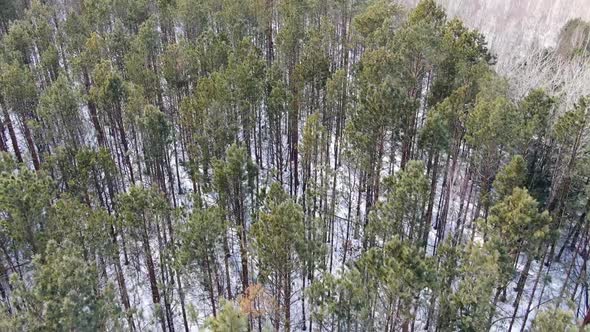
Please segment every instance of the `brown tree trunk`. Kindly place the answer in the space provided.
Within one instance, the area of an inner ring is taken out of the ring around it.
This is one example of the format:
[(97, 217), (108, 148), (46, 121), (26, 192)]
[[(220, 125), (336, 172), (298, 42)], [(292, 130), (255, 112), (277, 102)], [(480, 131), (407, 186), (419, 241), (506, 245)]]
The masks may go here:
[(428, 243), (428, 236), (432, 223), (433, 210), (434, 202), (436, 194), (436, 187), (438, 179), (438, 174), (439, 164), (438, 166), (439, 158), (439, 153), (434, 151), (434, 155), (432, 163), (432, 172), (430, 188), (429, 197), (425, 219), (424, 221), (425, 225), (422, 236), (422, 240), (424, 248), (426, 248)]
[(284, 279), (285, 285), (284, 304), (285, 318), (285, 322), (284, 331), (286, 332), (290, 332), (290, 325), (291, 327), (290, 321), (291, 311), (290, 313), (291, 289), (291, 279), (290, 272), (287, 272)]
[(128, 321), (131, 332), (135, 330), (135, 326), (132, 314), (131, 309), (128, 293), (126, 286), (125, 278), (120, 261), (120, 256), (119, 247), (117, 243), (115, 230), (113, 225), (111, 223), (110, 230), (111, 240), (113, 244), (114, 250), (114, 259), (116, 275), (119, 288), (120, 292), (121, 300), (123, 304)]
[(519, 279), (515, 290), (517, 293), (515, 300), (513, 304), (514, 308), (513, 314), (511, 319), (508, 331), (512, 331), (512, 327), (517, 316), (520, 302), (528, 276), (532, 261), (532, 258), (528, 254), (527, 260)]
[(205, 258), (205, 262), (207, 275), (207, 281), (209, 285), (209, 300), (211, 301), (212, 309), (213, 316), (216, 317), (217, 316), (215, 298), (214, 292), (214, 288), (211, 270), (209, 255), (207, 254)]
[(269, 69), (274, 58), (273, 29), (273, 0), (266, 0), (266, 9), (268, 17), (268, 20), (266, 28), (266, 58)]
[[(89, 97), (88, 99), (87, 105), (89, 110), (91, 121), (94, 127), (96, 133), (98, 145), (102, 147), (106, 145), (104, 132), (100, 124), (96, 107), (95, 103)], [(83, 76), (85, 89), (87, 94), (90, 92), (91, 84), (90, 79), (88, 73), (85, 68), (83, 71)]]
[(117, 280), (119, 287), (121, 299), (124, 307), (130, 329), (131, 331), (135, 331), (135, 326), (133, 318), (131, 311), (131, 308), (128, 294), (124, 275), (118, 254), (118, 250), (116, 250), (117, 257), (115, 257), (115, 265)]
[(157, 308), (159, 318), (162, 329), (162, 331), (166, 332), (166, 323), (164, 315), (164, 311), (160, 307), (160, 295), (157, 283), (157, 280), (154, 263), (153, 261), (151, 247), (150, 249), (149, 239), (146, 226), (144, 221), (144, 227), (142, 236), (143, 238), (142, 240), (148, 274), (149, 279), (152, 298), (153, 303)]
[(120, 105), (117, 105), (117, 122), (118, 122), (117, 126), (123, 147), (124, 153), (124, 159), (130, 173), (130, 177), (131, 183), (135, 183), (133, 168), (130, 160), (129, 151), (129, 146), (127, 138), (122, 119), (122, 115)]
[(7, 152), (8, 150), (6, 139), (4, 132), (5, 129), (4, 124), (1, 117), (0, 118), (0, 151), (3, 152)]
[(543, 267), (543, 263), (547, 254), (547, 249), (545, 249), (541, 259), (540, 258), (539, 265), (539, 270), (535, 279), (530, 297), (525, 314), (521, 327), (520, 332), (524, 332), (525, 330), (529, 314), (531, 311), (532, 303), (533, 303), (536, 291), (537, 288), (542, 275)]
[(294, 87), (292, 107), (289, 114), (289, 160), (291, 168), (290, 175), (291, 179), (290, 184), (290, 190), (291, 196), (296, 196), (298, 191), (299, 181), (298, 169), (299, 169), (298, 151), (299, 123), (299, 110), (298, 89)]
[(238, 231), (240, 248), (241, 264), (242, 272), (241, 270), (242, 286), (242, 292), (245, 292), (249, 285), (248, 264), (247, 244), (245, 226), (243, 223), (238, 227), (240, 228)]
[(30, 151), (32, 160), (34, 167), (35, 171), (40, 169), (40, 163), (35, 144), (32, 137), (32, 134), (26, 122), (27, 120), (23, 118), (24, 119), (21, 119), (23, 129), (23, 133)]
[(14, 150), (14, 156), (16, 157), (16, 161), (20, 163), (24, 162), (23, 161), (23, 158), (21, 154), (20, 149), (18, 145), (18, 141), (16, 138), (16, 134), (14, 130), (14, 126), (12, 124), (12, 120), (10, 120), (10, 116), (8, 112), (4, 107), (2, 104), (2, 108), (4, 109), (4, 120), (6, 124), (6, 128), (8, 128), (8, 134), (10, 137), (10, 141), (12, 144), (12, 150)]
[(228, 239), (227, 236), (227, 232), (225, 232), (224, 235), (223, 250), (224, 248), (224, 258), (225, 274), (226, 284), (227, 296), (230, 300), (233, 298), (231, 288), (231, 283), (229, 267), (229, 258), (231, 255), (229, 249)]

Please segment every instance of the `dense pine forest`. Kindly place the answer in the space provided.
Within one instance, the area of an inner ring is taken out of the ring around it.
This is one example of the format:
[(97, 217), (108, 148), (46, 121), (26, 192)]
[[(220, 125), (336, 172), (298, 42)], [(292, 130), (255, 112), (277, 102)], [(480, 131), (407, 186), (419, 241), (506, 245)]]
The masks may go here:
[(500, 58), (487, 45), (486, 36), (451, 17), (433, 0), (423, 0), (412, 9), (390, 0), (2, 0), (0, 10), (0, 330), (5, 331), (442, 331), (583, 331), (590, 322), (588, 276), (590, 245), (590, 101), (579, 78), (589, 73), (588, 46), (575, 43), (590, 35), (590, 25), (580, 20), (568, 23), (558, 48), (531, 51), (524, 60)]

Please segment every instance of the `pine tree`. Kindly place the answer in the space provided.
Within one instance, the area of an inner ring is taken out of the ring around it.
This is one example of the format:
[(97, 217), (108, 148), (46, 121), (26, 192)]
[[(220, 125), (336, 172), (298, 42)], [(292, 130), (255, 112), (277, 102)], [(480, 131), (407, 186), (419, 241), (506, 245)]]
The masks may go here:
[(232, 302), (226, 301), (223, 305), (219, 314), (217, 317), (210, 318), (207, 322), (207, 326), (214, 332), (243, 332), (248, 331), (248, 325), (246, 317)]
[(450, 323), (451, 330), (458, 329), (464, 331), (477, 331), (489, 329), (489, 321), (493, 316), (495, 305), (492, 301), (493, 294), (500, 277), (499, 257), (497, 252), (488, 247), (475, 244), (471, 244), (465, 250), (458, 265), (459, 267), (459, 274), (461, 277), (456, 289), (450, 297), (449, 303), (450, 307), (449, 311), (450, 317), (443, 316), (439, 317), (439, 324), (445, 322)]
[(379, 243), (387, 243), (392, 237), (399, 236), (401, 240), (416, 244), (425, 247), (430, 227), (429, 221), (423, 219), (423, 212), (427, 201), (428, 193), (428, 182), (424, 174), (424, 168), (422, 163), (417, 161), (410, 161), (404, 170), (398, 172), (388, 185), (388, 196), (383, 205), (376, 206), (370, 217), (370, 233), (374, 233)]
[[(155, 232), (158, 239), (160, 259), (162, 257), (162, 251), (161, 232), (165, 232), (163, 222), (166, 215), (167, 203), (160, 193), (154, 190), (137, 187), (132, 187), (129, 193), (120, 194), (117, 198), (123, 224), (123, 228), (135, 242), (139, 242), (143, 257), (145, 260), (153, 305), (163, 331), (167, 331), (171, 323), (168, 310), (168, 305), (165, 290), (166, 285), (162, 285), (158, 280), (158, 276), (154, 259), (154, 253), (150, 238)], [(161, 263), (160, 276), (162, 276), (165, 272)]]
[[(6, 219), (3, 218), (5, 235), (13, 242), (19, 250), (23, 250), (25, 257), (30, 257), (35, 254), (40, 254), (45, 246), (43, 239), (43, 233), (47, 223), (47, 213), (54, 197), (54, 188), (51, 178), (42, 172), (36, 173), (21, 165), (15, 169), (5, 169), (0, 176), (0, 210), (6, 215)], [(14, 253), (18, 261), (19, 253)]]
[(516, 315), (520, 300), (533, 258), (538, 255), (539, 246), (552, 238), (551, 223), (551, 217), (547, 211), (539, 212), (536, 201), (530, 196), (526, 190), (516, 187), (511, 194), (492, 207), (487, 221), (492, 229), (491, 239), (488, 243), (494, 246), (500, 254), (500, 262), (501, 276), (498, 289), (493, 302), (494, 306), (501, 293), (504, 299), (506, 295), (506, 286), (512, 276), (514, 266), (518, 261), (521, 252), (527, 255), (525, 265), (516, 286), (517, 295), (514, 304), (516, 308), (514, 314)]
[[(5, 118), (10, 122), (10, 117), (7, 109), (10, 109), (18, 120), (19, 128), (25, 136), (26, 145), (29, 151), (33, 165), (37, 171), (40, 167), (40, 160), (38, 148), (34, 141), (33, 134), (31, 127), (35, 127), (37, 122), (36, 115), (32, 112), (35, 110), (38, 100), (35, 84), (31, 70), (26, 66), (15, 62), (2, 66), (2, 74), (0, 78), (0, 87), (2, 90), (3, 108), (5, 108)], [(13, 147), (18, 161), (22, 160), (18, 143), (15, 134), (11, 132), (11, 137), (13, 140)]]
[[(415, 1), (412, 7), (385, 0), (93, 0), (65, 1), (13, 0), (0, 3), (0, 325), (0, 330), (160, 330), (195, 329), (232, 330), (410, 331), (422, 328), (439, 331), (507, 329), (577, 329), (573, 318), (584, 313), (589, 240), (588, 96), (583, 98), (586, 54), (563, 58), (559, 49), (498, 59), (493, 54), (505, 40), (493, 35), (494, 47), (488, 47), (487, 36), (448, 14), (436, 0)], [(560, 288), (553, 307), (540, 311), (549, 288)], [(549, 282), (556, 269), (564, 269), (563, 283)]]
[(85, 139), (82, 132), (83, 124), (78, 112), (79, 107), (78, 96), (71, 88), (64, 73), (57, 78), (57, 79), (44, 93), (40, 98), (37, 112), (47, 127), (47, 132), (46, 136), (53, 144), (56, 150), (58, 144), (66, 147), (75, 151), (85, 144)]
[(525, 161), (520, 154), (516, 156), (512, 157), (511, 161), (500, 170), (496, 176), (492, 186), (495, 190), (499, 199), (501, 199), (511, 194), (514, 189), (518, 187), (525, 187), (527, 172)]
[(62, 247), (52, 240), (47, 243), (44, 256), (36, 256), (33, 262), (35, 269), (32, 286), (28, 288), (21, 282), (13, 278), (15, 288), (13, 301), (17, 309), (9, 320), (3, 320), (2, 325), (9, 330), (49, 330), (74, 329), (82, 331), (105, 330), (115, 330), (121, 327), (120, 320), (121, 315), (120, 310), (114, 302), (113, 290), (110, 285), (100, 287), (98, 273), (94, 267), (86, 262), (79, 251), (67, 240)]
[[(203, 279), (204, 288), (207, 290), (213, 316), (217, 316), (218, 310), (217, 300), (224, 295), (220, 286), (217, 257), (218, 251), (222, 243), (227, 227), (223, 211), (217, 207), (212, 207), (207, 209), (194, 211), (184, 231), (180, 233), (182, 244), (182, 248), (179, 254), (183, 263), (190, 272), (192, 266), (196, 265), (198, 268), (198, 273)], [(229, 284), (231, 280), (224, 280)]]
[(531, 331), (538, 332), (545, 332), (558, 330), (561, 331), (583, 331), (586, 329), (580, 328), (573, 323), (574, 318), (572, 313), (568, 311), (558, 308), (550, 308), (539, 313), (533, 322), (531, 329)]
[(293, 273), (298, 271), (301, 263), (305, 256), (305, 239), (304, 216), (301, 207), (287, 198), (287, 195), (279, 185), (275, 183), (270, 188), (267, 198), (266, 212), (260, 215), (260, 220), (253, 225), (252, 232), (255, 238), (254, 244), (259, 261), (260, 272), (258, 278), (262, 284), (270, 284), (276, 299), (276, 304), (284, 309), (284, 317), (277, 311), (272, 319), (274, 327), (278, 329), (282, 326), (285, 331), (291, 331), (291, 305), (293, 292), (292, 287)]
[(549, 139), (551, 133), (548, 124), (555, 110), (556, 105), (556, 101), (545, 92), (541, 90), (532, 91), (520, 102), (519, 107), (525, 115), (525, 123), (528, 124), (528, 129), (530, 138), (525, 156), (527, 163), (527, 186), (533, 195), (541, 202), (545, 202), (550, 186), (550, 181), (547, 169), (548, 164), (550, 164), (550, 153), (551, 151)]

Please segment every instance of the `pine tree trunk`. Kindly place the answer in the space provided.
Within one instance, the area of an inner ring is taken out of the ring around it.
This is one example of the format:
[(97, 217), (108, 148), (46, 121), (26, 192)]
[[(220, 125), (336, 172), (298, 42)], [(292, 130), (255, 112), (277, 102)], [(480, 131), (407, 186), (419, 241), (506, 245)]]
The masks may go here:
[[(567, 237), (562, 246), (555, 259), (556, 261), (560, 261), (562, 255), (566, 247), (570, 242), (570, 249), (574, 250), (583, 224), (586, 220), (587, 213), (590, 208), (590, 199), (588, 199), (583, 213), (579, 217), (577, 222), (575, 225), (573, 232), (570, 232)], [(571, 238), (571, 244), (570, 241), (570, 236)]]
[(469, 191), (466, 203), (467, 204), (463, 212), (461, 227), (459, 234), (458, 232), (459, 236), (455, 241), (456, 244), (460, 242), (462, 239), (464, 232), (465, 226), (467, 222), (469, 207), (471, 204), (472, 195), (473, 191), (474, 183), (473, 179), (471, 179), (469, 187)]
[[(587, 269), (588, 255), (583, 255), (583, 260), (584, 260), (574, 287), (574, 289), (571, 294), (570, 301), (574, 302), (576, 298), (578, 288), (580, 287), (580, 284), (585, 282), (585, 278), (587, 274)], [(587, 246), (587, 242), (586, 244), (582, 249), (583, 252), (587, 252), (588, 247)], [(582, 297), (583, 296), (580, 296), (580, 302)], [(582, 290), (580, 291), (583, 291), (583, 287)]]
[(532, 261), (531, 255), (529, 254), (526, 262), (515, 289), (517, 293), (515, 300), (513, 304), (514, 308), (513, 314), (511, 319), (508, 331), (512, 331), (512, 327), (517, 316), (520, 302), (528, 276)]
[(23, 161), (22, 155), (19, 147), (17, 138), (12, 121), (11, 122), (10, 116), (4, 104), (4, 101), (2, 96), (0, 94), (0, 107), (2, 107), (4, 115), (4, 120), (6, 124), (9, 134), (12, 145), (13, 150), (18, 163), (22, 163)]
[(211, 303), (213, 316), (216, 317), (217, 315), (215, 299), (214, 291), (214, 287), (212, 278), (210, 262), (209, 255), (207, 254), (205, 258), (205, 262), (207, 277), (207, 281), (209, 285), (209, 299)]
[(281, 273), (276, 273), (275, 275), (275, 279), (278, 279), (276, 283), (277, 286), (274, 291), (276, 292), (275, 297), (276, 308), (273, 308), (274, 314), (274, 329), (275, 331), (279, 331), (280, 327), (281, 307), (282, 299), (281, 295), (283, 286), (283, 278)]
[(528, 317), (531, 311), (532, 304), (534, 300), (534, 296), (536, 292), (538, 284), (541, 279), (543, 268), (543, 263), (547, 254), (547, 250), (545, 249), (541, 259), (539, 261), (539, 270), (535, 279), (529, 301), (526, 309), (524, 318), (522, 323), (520, 332), (524, 332), (525, 330)]
[(439, 152), (434, 152), (434, 155), (432, 165), (432, 172), (428, 203), (427, 208), (426, 214), (424, 218), (425, 227), (422, 236), (422, 240), (424, 248), (426, 248), (428, 244), (428, 235), (430, 231), (432, 223), (433, 211), (434, 204), (436, 193), (436, 187), (438, 179), (438, 174), (439, 164), (438, 166), (439, 158)]
[(29, 128), (27, 124), (27, 120), (23, 117), (22, 119), (21, 117), (21, 122), (23, 130), (23, 133), (29, 149), (34, 167), (34, 169), (38, 171), (40, 168), (40, 163), (38, 155), (36, 149), (36, 147), (32, 138), (32, 135)]
[(128, 323), (131, 331), (135, 331), (136, 327), (134, 322), (132, 313), (128, 294), (124, 275), (118, 254), (118, 249), (116, 252), (117, 257), (114, 259), (115, 263), (115, 268), (116, 272), (117, 280), (119, 287), (121, 299), (125, 310), (125, 314), (127, 317)]
[(8, 150), (6, 138), (4, 132), (5, 131), (4, 124), (1, 117), (0, 118), (0, 152), (7, 152)]
[[(245, 222), (241, 216), (240, 218), (238, 228), (239, 246), (241, 262), (242, 291), (245, 292), (249, 285), (248, 260), (247, 246), (246, 231), (246, 227)], [(239, 215), (243, 216), (241, 213), (241, 211)], [(239, 211), (242, 209), (240, 206)]]
[(126, 133), (124, 127), (122, 117), (121, 106), (117, 104), (117, 115), (116, 119), (117, 123), (116, 125), (119, 132), (120, 137), (123, 148), (125, 162), (129, 170), (131, 183), (134, 184), (135, 182), (134, 174), (132, 165), (130, 160), (129, 151), (129, 146)]
[(131, 332), (135, 330), (135, 326), (132, 314), (131, 309), (128, 292), (126, 286), (125, 278), (122, 267), (120, 261), (120, 256), (119, 245), (118, 247), (114, 226), (111, 224), (109, 228), (110, 232), (111, 240), (113, 244), (114, 250), (114, 256), (115, 270), (121, 298), (121, 301), (123, 304), (128, 321)]
[(459, 211), (457, 215), (457, 221), (455, 227), (455, 237), (462, 234), (458, 234), (459, 230), (462, 230), (464, 222), (462, 218), (463, 212), (466, 207), (465, 203), (468, 190), (468, 186), (471, 174), (471, 164), (465, 171), (465, 172), (461, 186), (460, 193), (459, 202), (460, 206), (459, 207)]
[(290, 332), (291, 326), (291, 312), (290, 307), (291, 303), (291, 277), (290, 272), (286, 272), (284, 280), (285, 284), (284, 287), (285, 291), (284, 298), (284, 306), (285, 322), (284, 331), (286, 332)]
[[(102, 147), (102, 146), (106, 146), (105, 135), (103, 130), (98, 119), (98, 116), (96, 106), (92, 100), (88, 97), (87, 105), (89, 110), (91, 121), (94, 127), (96, 133), (98, 145)], [(90, 92), (91, 85), (90, 80), (88, 73), (85, 68), (83, 71), (83, 76), (86, 95)]]
[(272, 64), (274, 58), (273, 31), (273, 0), (266, 0), (266, 12), (268, 20), (265, 33), (266, 35), (266, 53), (267, 67), (270, 68)]
[(590, 229), (590, 223), (587, 223), (584, 232), (583, 243), (578, 244), (575, 249), (572, 256), (571, 261), (569, 265), (567, 270), (562, 288), (561, 288), (556, 307), (560, 307), (559, 306), (564, 296), (566, 290), (573, 270), (576, 265), (576, 261), (579, 253), (581, 253), (581, 248), (586, 247), (588, 239), (588, 233)]
[(438, 223), (437, 232), (438, 243), (444, 239), (446, 231), (446, 226), (451, 197), (451, 193), (453, 189), (455, 178), (455, 174), (456, 168), (458, 161), (458, 155), (460, 147), (460, 140), (458, 137), (455, 142), (452, 152), (452, 160), (448, 175), (446, 175), (446, 185), (444, 191), (443, 189), (444, 195), (443, 202), (442, 215), (438, 215), (437, 225)]
[(293, 96), (292, 109), (290, 110), (289, 119), (290, 123), (289, 128), (290, 135), (289, 136), (289, 145), (290, 143), (289, 152), (289, 160), (291, 167), (290, 175), (291, 179), (290, 184), (290, 190), (291, 196), (295, 197), (298, 193), (299, 179), (299, 164), (298, 154), (299, 120), (299, 110), (298, 89), (294, 87)]
[(229, 249), (228, 239), (227, 236), (227, 232), (224, 232), (223, 244), (224, 254), (224, 258), (225, 276), (226, 282), (227, 298), (231, 300), (233, 298), (231, 290), (231, 283), (229, 267), (229, 258), (231, 255)]
[(142, 241), (148, 274), (153, 304), (156, 306), (157, 314), (158, 314), (162, 330), (163, 332), (167, 331), (166, 326), (166, 321), (164, 315), (164, 310), (162, 310), (160, 300), (160, 293), (158, 288), (158, 284), (152, 254), (151, 248), (149, 242), (149, 238), (146, 225), (144, 220), (142, 236)]

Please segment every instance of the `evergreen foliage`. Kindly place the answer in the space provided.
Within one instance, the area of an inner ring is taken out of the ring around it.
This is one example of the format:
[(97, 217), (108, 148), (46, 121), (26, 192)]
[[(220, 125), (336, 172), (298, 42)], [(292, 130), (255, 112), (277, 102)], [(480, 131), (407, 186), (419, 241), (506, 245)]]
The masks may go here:
[[(587, 299), (590, 234), (589, 98), (558, 89), (543, 90), (536, 80), (524, 89), (496, 72), (496, 59), (482, 33), (449, 16), (436, 0), (421, 0), (412, 9), (387, 0), (13, 0), (0, 3), (0, 331), (300, 331), (568, 331), (584, 329), (590, 321)], [(578, 52), (562, 43), (558, 50), (547, 49), (542, 57), (567, 52), (561, 63), (575, 63)], [(542, 68), (553, 78), (565, 74), (558, 64)]]

